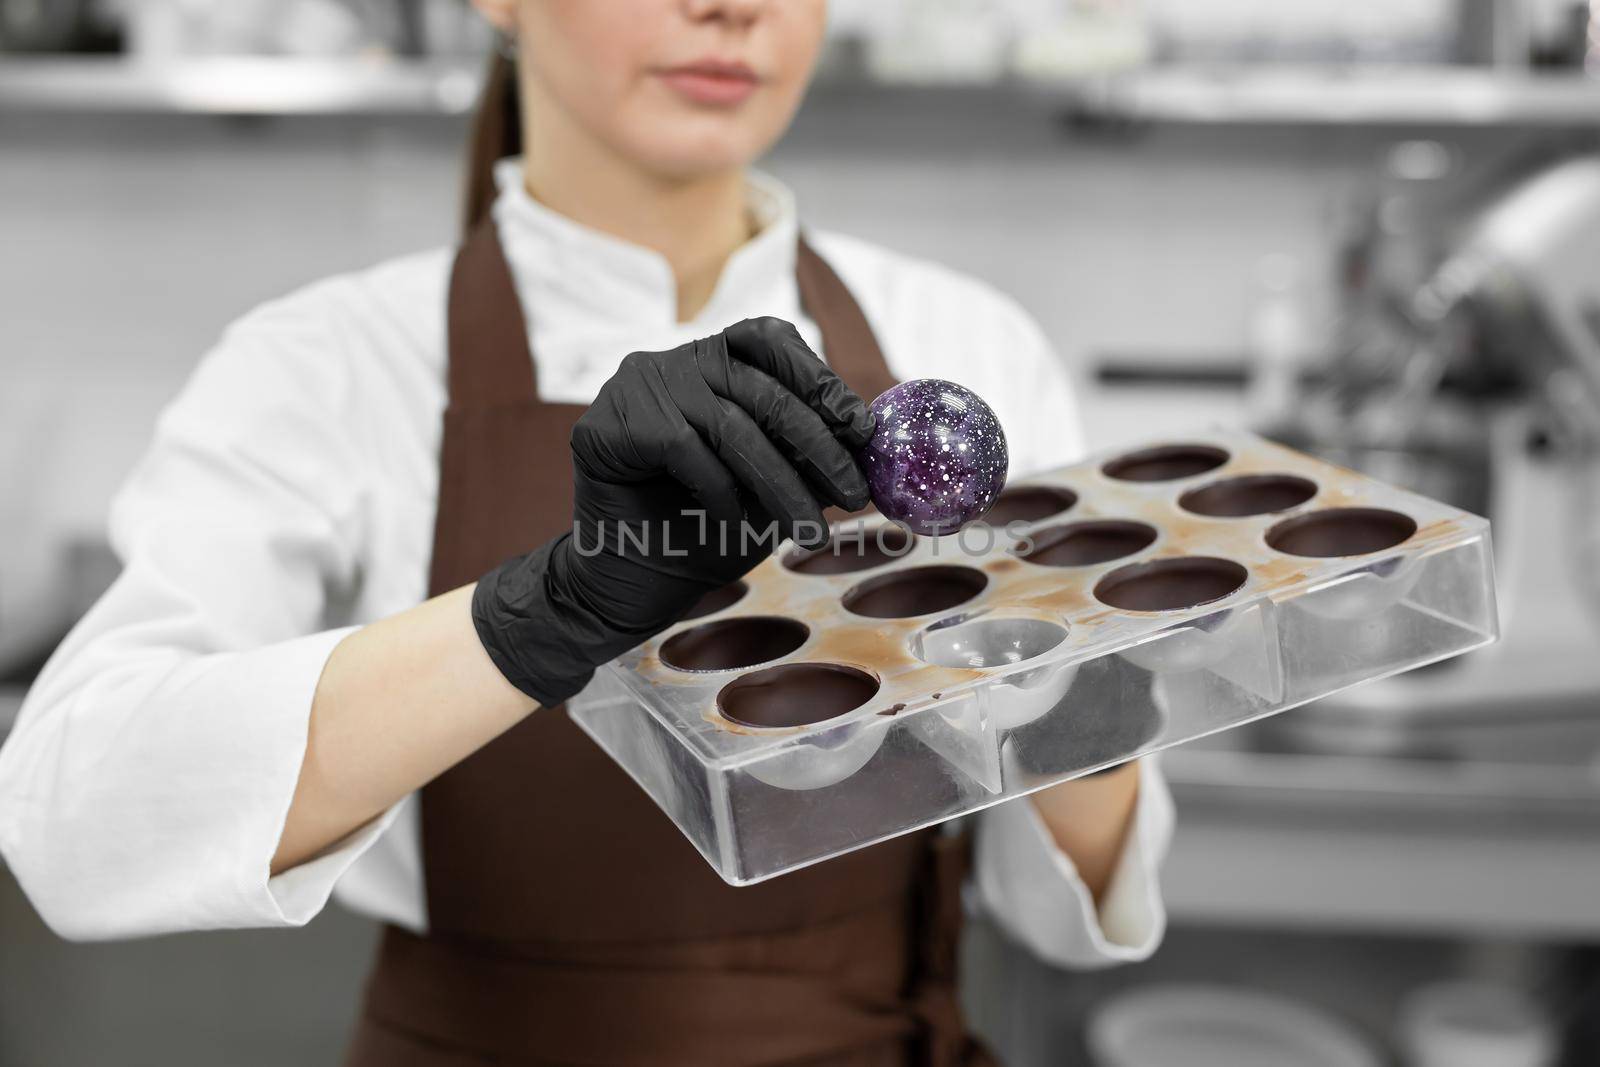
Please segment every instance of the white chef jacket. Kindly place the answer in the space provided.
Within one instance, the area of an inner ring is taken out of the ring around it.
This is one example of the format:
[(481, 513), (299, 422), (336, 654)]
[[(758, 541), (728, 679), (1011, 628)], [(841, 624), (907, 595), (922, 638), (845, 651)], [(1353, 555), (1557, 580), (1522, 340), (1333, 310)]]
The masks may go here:
[[(419, 932), (428, 927), (417, 802), (411, 797), (312, 861), (272, 878), (269, 869), (301, 767), (313, 694), (331, 649), (357, 625), (397, 613), (425, 599), (437, 494), (446, 358), (446, 294), (452, 254), (444, 248), (333, 279), (258, 309), (230, 328), (159, 421), (154, 440), (113, 503), (110, 538), (126, 569), (61, 646), (30, 693), (0, 758), (0, 850), (45, 920), (66, 938), (96, 939), (213, 928), (291, 926), (308, 922), (335, 893), (348, 907)], [(819, 332), (800, 306), (794, 275), (797, 221), (791, 193), (767, 176), (752, 175), (749, 202), (760, 232), (730, 258), (708, 304), (692, 322), (677, 322), (674, 277), (662, 256), (566, 219), (526, 195), (516, 160), (501, 163), (494, 215), (528, 319), (540, 393), (549, 402), (588, 403), (629, 351), (666, 349), (758, 314), (785, 317), (820, 351)], [(951, 378), (988, 399), (1008, 433), (1014, 476), (1075, 459), (1083, 448), (1071, 382), (1035, 324), (1014, 302), (973, 279), (841, 235), (812, 234), (814, 244), (861, 303), (895, 376)], [(1010, 933), (1049, 961), (1081, 968), (1148, 956), (1165, 927), (1156, 875), (1173, 823), (1170, 797), (1153, 761), (1146, 761), (1133, 829), (1099, 910), (1030, 802), (1009, 802), (981, 814), (973, 895)]]

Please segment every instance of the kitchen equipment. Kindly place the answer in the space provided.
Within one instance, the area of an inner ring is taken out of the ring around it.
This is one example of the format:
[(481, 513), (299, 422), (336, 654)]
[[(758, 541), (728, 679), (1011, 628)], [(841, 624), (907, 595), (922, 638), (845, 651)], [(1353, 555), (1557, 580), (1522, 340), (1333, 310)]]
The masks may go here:
[(1094, 1067), (1379, 1067), (1380, 1059), (1361, 1035), (1337, 1019), (1310, 1006), (1263, 991), (1215, 985), (1175, 984), (1143, 988), (1117, 996), (1095, 1008), (1088, 1019), (1087, 1039)]
[(879, 522), (836, 533), (836, 550), (784, 552), (758, 566), (728, 598), (605, 667), (570, 707), (575, 720), (648, 791), (726, 881), (746, 884), (1295, 706), (1372, 678), (1402, 671), (1490, 643), (1497, 629), (1486, 521), (1245, 434), (1220, 432), (1069, 466), (1007, 491), (996, 505), (1005, 529), (977, 524), (947, 538), (918, 538)]
[(1429, 985), (1410, 994), (1401, 1006), (1400, 1027), (1407, 1067), (1550, 1067), (1555, 1062), (1558, 1040), (1554, 1023), (1526, 993), (1507, 985), (1478, 981), (1454, 981)]
[(54, 53), (86, 48), (102, 48), (108, 36), (100, 7), (94, 0), (0, 0), (0, 51)]
[(1163, 58), (1187, 64), (1404, 62), (1423, 63), (1449, 61), (1455, 49), (1457, 20), (1454, 0), (1299, 0), (1291, 5), (1267, 0), (1209, 0), (1201, 5), (1188, 0), (1143, 0), (1149, 21), (1161, 47)]
[[(1546, 719), (1586, 717), (1600, 691), (1600, 661), (1592, 655), (1600, 609), (1600, 155), (1567, 159), (1520, 180), (1476, 210), (1418, 285), (1386, 291), (1377, 302), (1394, 312), (1388, 322), (1354, 321), (1353, 338), (1392, 348), (1398, 318), (1407, 348), (1381, 363), (1385, 372), (1351, 373), (1349, 357), (1331, 369), (1339, 388), (1301, 398), (1296, 423), (1270, 428), (1268, 436), (1495, 519), (1505, 640), (1488, 652), (1460, 660), (1448, 669), (1364, 688), (1263, 728), (1263, 741), (1323, 752), (1433, 754), (1445, 749), (1442, 730), (1469, 726), (1488, 750), (1514, 747), (1534, 708)], [(1505, 728), (1497, 743), (1486, 727), (1496, 722)]]

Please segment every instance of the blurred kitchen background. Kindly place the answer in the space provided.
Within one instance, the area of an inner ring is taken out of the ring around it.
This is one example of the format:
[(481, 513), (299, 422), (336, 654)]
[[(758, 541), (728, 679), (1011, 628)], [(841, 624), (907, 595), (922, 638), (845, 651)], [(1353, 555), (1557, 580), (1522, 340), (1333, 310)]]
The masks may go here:
[[(808, 220), (961, 266), (1016, 295), (1040, 320), (1081, 382), (1096, 448), (1208, 422), (1249, 423), (1292, 443), (1483, 512), (1494, 519), (1505, 639), (1499, 646), (1167, 755), (1181, 822), (1166, 876), (1172, 930), (1153, 963), (1101, 974), (1068, 976), (1026, 958), (979, 926), (967, 954), (975, 1016), (1014, 1065), (1320, 1064), (1509, 1067), (1600, 1064), (1600, 268), (1600, 3), (1544, 0), (834, 0), (834, 31), (816, 92), (767, 166), (797, 188)], [(0, 737), (41, 658), (116, 572), (102, 533), (108, 499), (146, 440), (157, 412), (227, 322), (257, 303), (328, 274), (454, 239), (463, 132), (489, 39), (459, 0), (0, 0)], [(0, 1065), (336, 1063), (374, 930), (335, 908), (302, 931), (177, 937), (129, 945), (67, 946), (44, 929), (0, 866)], [(1206, 1040), (1249, 1052), (1202, 1060)]]

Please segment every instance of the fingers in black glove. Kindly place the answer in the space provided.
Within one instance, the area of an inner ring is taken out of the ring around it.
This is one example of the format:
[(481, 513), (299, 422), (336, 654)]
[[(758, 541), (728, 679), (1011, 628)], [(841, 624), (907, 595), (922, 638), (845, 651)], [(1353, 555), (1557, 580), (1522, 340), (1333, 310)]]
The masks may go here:
[(549, 707), (578, 691), (596, 667), (668, 627), (705, 594), (743, 576), (776, 547), (775, 531), (810, 547), (827, 540), (823, 506), (863, 507), (869, 495), (851, 454), (872, 434), (874, 420), (865, 402), (813, 353), (789, 324), (773, 319), (754, 319), (672, 351), (629, 355), (577, 423), (572, 434), (575, 491), (573, 532), (503, 565), (480, 580), (472, 605), (477, 633), (508, 680)]
[(807, 346), (792, 323), (768, 316), (744, 320), (731, 326), (722, 333), (731, 356), (773, 378), (822, 418), (848, 449), (853, 451), (863, 446), (874, 433), (875, 420), (866, 401), (857, 394)]
[[(736, 523), (745, 509), (727, 505), (730, 484), (777, 520), (785, 536), (795, 536), (822, 524), (822, 506), (799, 474), (762, 431), (752, 416), (735, 402), (716, 395), (702, 375), (697, 349), (714, 346), (714, 340), (694, 342), (694, 351), (630, 354), (579, 422), (573, 433), (574, 457), (585, 473), (598, 480), (633, 483), (664, 471), (687, 486), (714, 519)], [(715, 366), (714, 354), (703, 361)]]
[(714, 521), (733, 522), (735, 494), (744, 496), (744, 511), (773, 518), (784, 535), (810, 546), (826, 537), (822, 508), (831, 504), (858, 511), (869, 500), (865, 479), (849, 451), (870, 435), (873, 418), (865, 403), (805, 345), (790, 325), (776, 319), (748, 319), (720, 334), (666, 353), (636, 353), (627, 357), (573, 432), (574, 457), (587, 475), (602, 481), (633, 482), (663, 470), (689, 489)]
[[(713, 344), (695, 348), (702, 376), (715, 394), (745, 410), (821, 498), (852, 511), (865, 507), (870, 498), (864, 476), (852, 456), (818, 412), (777, 379), (747, 363), (722, 357)], [(814, 355), (801, 357), (820, 364)]]

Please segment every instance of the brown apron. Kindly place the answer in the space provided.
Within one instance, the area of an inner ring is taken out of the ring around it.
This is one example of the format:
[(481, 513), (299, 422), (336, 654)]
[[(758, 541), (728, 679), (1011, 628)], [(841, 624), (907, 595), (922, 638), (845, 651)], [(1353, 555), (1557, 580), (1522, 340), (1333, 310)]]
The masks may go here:
[[(991, 1062), (964, 1033), (954, 982), (965, 852), (958, 839), (922, 831), (747, 888), (726, 885), (646, 794), (558, 709), (540, 710), (422, 790), (423, 859), (430, 933), (423, 938), (393, 927), (386, 930), (347, 1064), (356, 1067), (427, 1067), (486, 1062), (531, 1065), (954, 1067)], [(435, 595), (470, 582), (500, 562), (564, 532), (572, 509), (569, 434), (584, 408), (539, 400), (524, 317), (495, 228), (488, 222), (473, 232), (457, 256), (448, 296), (449, 390), (430, 590)], [(802, 301), (820, 327), (829, 362), (857, 392), (870, 398), (894, 383), (868, 323), (841, 280), (802, 240), (796, 271)]]

